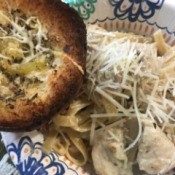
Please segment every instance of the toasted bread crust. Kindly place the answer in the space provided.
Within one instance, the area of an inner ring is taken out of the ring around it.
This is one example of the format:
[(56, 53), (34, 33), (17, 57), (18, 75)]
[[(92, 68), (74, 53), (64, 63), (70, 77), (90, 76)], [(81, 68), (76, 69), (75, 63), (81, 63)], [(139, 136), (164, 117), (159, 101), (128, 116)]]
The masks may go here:
[(41, 22), (49, 32), (49, 39), (53, 41), (55, 45), (67, 55), (64, 59), (64, 67), (58, 67), (56, 71), (49, 75), (49, 88), (45, 100), (39, 98), (34, 101), (23, 100), (19, 99), (15, 102), (14, 109), (6, 109), (0, 108), (0, 130), (9, 131), (24, 131), (31, 130), (37, 127), (45, 121), (49, 121), (54, 113), (60, 110), (64, 107), (69, 104), (71, 100), (76, 94), (79, 90), (82, 84), (84, 76), (80, 68), (85, 72), (86, 50), (86, 32), (85, 25), (76, 12), (65, 4), (58, 0), (7, 0), (8, 4), (2, 0), (0, 0), (0, 9), (4, 9), (8, 8), (8, 5), (13, 8), (20, 9), (26, 14), (30, 16), (36, 16)]
[[(86, 39), (85, 41), (86, 33), (85, 26), (82, 19), (80, 18), (78, 14), (75, 10), (59, 0), (6, 0), (10, 3), (9, 4), (11, 7), (20, 9), (25, 13), (30, 16), (37, 16), (41, 21), (46, 28), (48, 29), (50, 38), (55, 41), (59, 48), (62, 49), (74, 59), (77, 63), (83, 67), (83, 69), (85, 68), (85, 64), (86, 50)], [(5, 3), (3, 0), (3, 4)]]

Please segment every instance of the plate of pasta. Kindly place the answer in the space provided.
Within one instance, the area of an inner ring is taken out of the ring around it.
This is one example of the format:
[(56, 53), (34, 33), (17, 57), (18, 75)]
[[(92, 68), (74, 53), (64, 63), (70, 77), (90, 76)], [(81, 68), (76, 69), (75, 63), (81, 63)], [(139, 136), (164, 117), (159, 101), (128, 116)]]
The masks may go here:
[(145, 1), (123, 0), (63, 0), (73, 8), (77, 10), (79, 14), (84, 20), (87, 30), (87, 47), (86, 74), (83, 86), (78, 94), (67, 108), (56, 114), (50, 122), (39, 129), (31, 132), (20, 133), (2, 132), (2, 137), (7, 150), (13, 162), (16, 166), (20, 174), (31, 175), (41, 175), (45, 174), (52, 175), (88, 175), (92, 174), (103, 175), (173, 175), (175, 171), (175, 57), (175, 2), (168, 0), (149, 0)]

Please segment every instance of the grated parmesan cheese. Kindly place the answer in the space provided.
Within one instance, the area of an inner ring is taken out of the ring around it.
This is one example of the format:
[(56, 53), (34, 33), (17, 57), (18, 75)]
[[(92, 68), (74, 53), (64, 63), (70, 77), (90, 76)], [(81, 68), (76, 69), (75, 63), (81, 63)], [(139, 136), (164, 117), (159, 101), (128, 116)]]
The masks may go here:
[[(45, 97), (45, 94), (48, 88), (47, 82), (49, 73), (55, 69), (53, 68), (60, 66), (64, 64), (63, 57), (63, 53), (53, 46), (51, 49), (51, 44), (47, 37), (48, 31), (42, 26), (41, 22), (37, 17), (31, 16), (26, 16), (22, 11), (18, 9), (14, 10), (9, 8), (9, 11), (0, 11), (0, 53), (0, 58), (1, 70), (5, 70), (3, 72), (4, 76), (7, 76), (6, 71), (7, 71), (10, 77), (9, 79), (9, 83), (13, 83), (10, 78), (14, 80), (18, 89), (22, 89), (22, 90), (27, 98), (32, 99), (36, 94), (40, 93), (40, 96)], [(9, 97), (16, 97), (16, 95), (8, 86)], [(34, 83), (42, 84), (46, 84), (42, 86), (38, 85), (38, 91), (36, 88)], [(24, 90), (28, 84), (31, 87), (27, 89), (29, 90)], [(20, 79), (23, 79), (23, 83), (20, 83)], [(8, 98), (2, 94), (2, 98)]]
[[(167, 70), (175, 68), (175, 63), (171, 64), (169, 60), (173, 60), (175, 56), (174, 54), (166, 54), (164, 59), (164, 54), (160, 57), (158, 54), (157, 44), (149, 39), (145, 38), (144, 42), (139, 36), (116, 32), (108, 32), (97, 26), (88, 26), (88, 43), (87, 70), (87, 84), (84, 91), (90, 96), (88, 97), (102, 108), (104, 105), (101, 99), (105, 98), (109, 102), (111, 106), (115, 106), (118, 113), (109, 113), (102, 110), (95, 114), (91, 114), (91, 118), (100, 120), (106, 118), (113, 118), (122, 117), (130, 119), (131, 118), (135, 118), (138, 122), (138, 133), (136, 137), (124, 151), (128, 151), (136, 145), (142, 134), (142, 123), (141, 116), (161, 126), (165, 123), (170, 123), (175, 121), (173, 114), (175, 109), (174, 96), (175, 92), (174, 79), (171, 78), (175, 75), (170, 76)], [(93, 124), (91, 138), (95, 135), (94, 130), (94, 121)], [(170, 55), (171, 59), (167, 56)]]
[[(115, 169), (118, 164), (117, 160), (120, 160), (122, 167), (128, 168), (127, 166), (130, 164), (134, 165), (139, 164), (137, 157), (138, 150), (143, 140), (143, 136), (146, 128), (156, 130), (161, 127), (160, 134), (165, 136), (171, 142), (175, 143), (175, 76), (174, 72), (175, 68), (175, 55), (174, 48), (167, 47), (160, 31), (153, 37), (145, 37), (128, 33), (116, 32), (109, 32), (95, 25), (91, 25), (87, 27), (87, 40), (88, 45), (86, 69), (86, 79), (83, 90), (76, 101), (78, 105), (75, 107), (73, 102), (68, 113), (62, 117), (70, 123), (70, 116), (74, 116), (78, 128), (81, 128), (81, 131), (70, 126), (63, 127), (59, 121), (55, 124), (61, 127), (58, 128), (66, 135), (62, 135), (63, 139), (73, 133), (82, 140), (87, 147), (84, 151), (89, 151), (88, 145), (92, 146), (92, 149), (97, 148), (95, 152), (92, 150), (92, 157), (101, 155), (102, 153), (106, 156), (93, 163), (95, 168), (97, 163), (103, 163), (105, 158), (109, 156), (111, 151), (115, 151), (116, 157), (112, 159)], [(149, 147), (142, 151), (144, 154), (155, 150), (163, 155), (161, 148), (157, 143), (157, 148)], [(122, 143), (119, 145), (119, 138), (116, 132), (119, 128), (123, 135)], [(102, 142), (98, 138), (99, 135), (107, 146), (101, 150)], [(115, 142), (111, 146), (112, 150), (108, 148), (108, 142), (112, 140)], [(159, 161), (158, 156), (154, 156), (154, 163)], [(78, 99), (84, 99), (88, 98), (88, 104)], [(128, 164), (127, 165), (122, 156), (123, 154), (127, 158)], [(149, 134), (147, 138), (151, 141), (154, 136)], [(78, 146), (72, 145), (72, 150), (77, 150)], [(163, 53), (160, 49), (165, 46)], [(83, 109), (78, 107), (84, 104)], [(145, 167), (145, 172), (150, 172)], [(107, 162), (110, 162), (111, 155)], [(70, 109), (74, 106), (74, 111)], [(155, 145), (153, 140), (151, 145)], [(120, 150), (122, 144), (122, 154)], [(142, 174), (140, 170), (137, 174)], [(131, 172), (127, 170), (126, 174)], [(143, 144), (147, 144), (146, 140)], [(122, 174), (121, 170), (118, 174)], [(159, 43), (159, 41), (164, 43)]]

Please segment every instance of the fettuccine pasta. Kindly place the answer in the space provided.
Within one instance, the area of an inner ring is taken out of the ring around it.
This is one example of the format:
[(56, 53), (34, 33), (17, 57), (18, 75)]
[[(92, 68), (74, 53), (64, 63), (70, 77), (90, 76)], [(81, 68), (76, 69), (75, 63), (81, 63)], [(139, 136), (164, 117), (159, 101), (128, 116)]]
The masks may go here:
[[(87, 69), (86, 80), (80, 94), (77, 97), (66, 110), (54, 117), (50, 124), (42, 128), (45, 137), (44, 148), (47, 152), (54, 151), (60, 155), (64, 155), (71, 161), (80, 166), (84, 165), (88, 162), (93, 162), (97, 174), (103, 174), (100, 169), (101, 165), (98, 160), (100, 158), (101, 163), (105, 162), (110, 164), (118, 174), (126, 175), (133, 174), (134, 165), (138, 165), (140, 169), (150, 174), (167, 173), (175, 166), (171, 161), (174, 159), (172, 156), (160, 153), (166, 150), (162, 147), (156, 148), (153, 139), (160, 139), (167, 147), (171, 151), (175, 150), (175, 120), (175, 52), (175, 48), (166, 44), (161, 31), (155, 32), (153, 36), (145, 37), (129, 33), (113, 32), (109, 32), (95, 25), (87, 27), (88, 35), (88, 51), (86, 69)], [(151, 149), (143, 155), (144, 149), (143, 141)], [(166, 164), (161, 164), (164, 159), (170, 161), (171, 165)], [(147, 137), (147, 131), (156, 132)], [(154, 162), (158, 162), (157, 168), (154, 168)], [(152, 153), (160, 156), (151, 157)], [(150, 150), (151, 154), (144, 158)], [(147, 161), (147, 166), (141, 163)]]

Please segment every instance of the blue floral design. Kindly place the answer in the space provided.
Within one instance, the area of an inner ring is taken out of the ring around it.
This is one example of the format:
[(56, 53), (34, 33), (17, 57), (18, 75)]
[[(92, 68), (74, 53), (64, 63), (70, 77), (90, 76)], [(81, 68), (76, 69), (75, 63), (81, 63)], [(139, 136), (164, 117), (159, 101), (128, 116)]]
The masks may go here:
[[(77, 174), (74, 170), (68, 167), (65, 163), (58, 159), (58, 157), (53, 153), (49, 154), (51, 155), (46, 155), (42, 152), (41, 147), (42, 144), (39, 142), (33, 143), (33, 142), (29, 136), (25, 136), (20, 139), (17, 146), (13, 143), (7, 146), (7, 151), (8, 149), (9, 155), (11, 153), (15, 154), (17, 159), (16, 166), (19, 171), (21, 175), (48, 175), (49, 170), (52, 168), (55, 170), (54, 175), (63, 175), (67, 173), (68, 172), (72, 174)], [(25, 146), (26, 146), (31, 149), (30, 155), (29, 155), (25, 157), (25, 156), (22, 151)], [(41, 154), (36, 158), (34, 155), (36, 150), (39, 150)], [(47, 163), (43, 163), (46, 158), (50, 161), (46, 164)]]
[(65, 172), (65, 170), (62, 164), (58, 162), (54, 162), (54, 160), (52, 160), (51, 164), (50, 164), (46, 166), (44, 166), (41, 162), (45, 156), (43, 155), (41, 159), (38, 162), (35, 158), (29, 157), (28, 158), (28, 159), (21, 163), (17, 165), (17, 168), (21, 174), (22, 175), (48, 175), (48, 172), (46, 170), (52, 167), (55, 167), (56, 169), (56, 173), (54, 174), (59, 175), (63, 175)]
[(109, 0), (110, 4), (115, 7), (114, 10), (114, 15), (121, 20), (123, 20), (127, 18), (130, 22), (134, 22), (138, 20), (143, 22), (144, 21), (154, 16), (156, 10), (162, 9), (161, 8), (164, 2), (164, 0), (154, 0), (156, 1), (148, 0)]
[[(19, 140), (18, 147), (15, 147), (17, 146), (13, 143), (11, 143), (11, 144), (7, 146), (7, 149), (9, 153), (11, 152), (15, 152), (17, 155), (17, 162), (21, 162), (22, 153), (21, 151), (24, 146), (27, 145), (30, 147), (31, 147), (32, 151), (34, 148), (34, 146), (30, 137), (26, 136), (27, 137), (23, 137)], [(36, 147), (41, 147), (41, 143), (38, 142), (34, 144), (38, 146)]]
[(92, 13), (94, 13), (95, 9), (94, 3), (98, 2), (96, 1), (98, 0), (63, 0), (64, 2), (69, 4), (70, 6), (75, 8), (83, 19), (85, 20), (89, 19), (89, 18)]

